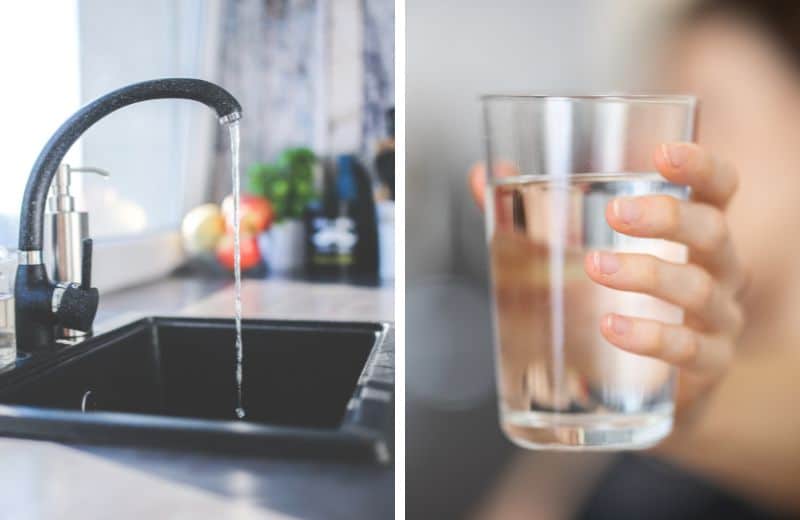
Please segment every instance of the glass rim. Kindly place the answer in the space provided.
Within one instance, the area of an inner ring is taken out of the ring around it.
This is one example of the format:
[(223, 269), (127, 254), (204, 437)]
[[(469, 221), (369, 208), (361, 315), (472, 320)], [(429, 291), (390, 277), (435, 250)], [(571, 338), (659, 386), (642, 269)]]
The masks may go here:
[(628, 94), (620, 93), (562, 94), (537, 93), (493, 93), (480, 95), (479, 100), (485, 103), (496, 101), (547, 101), (551, 100), (570, 101), (618, 102), (665, 104), (680, 104), (692, 106), (698, 104), (698, 97), (690, 94)]

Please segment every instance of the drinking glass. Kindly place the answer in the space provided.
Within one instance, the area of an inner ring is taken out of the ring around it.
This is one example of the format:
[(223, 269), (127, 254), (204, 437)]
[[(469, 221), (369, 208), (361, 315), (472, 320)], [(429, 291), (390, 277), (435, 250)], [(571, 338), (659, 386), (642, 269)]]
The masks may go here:
[(0, 246), (0, 372), (14, 366), (17, 356), (14, 315), (14, 284), (16, 265), (15, 257), (7, 251), (4, 247)]
[(482, 98), (487, 150), (486, 224), (490, 262), (500, 423), (510, 441), (527, 448), (572, 449), (633, 449), (650, 447), (668, 434), (672, 427), (677, 370), (661, 361), (625, 352), (607, 342), (600, 333), (600, 321), (608, 312), (678, 324), (683, 321), (682, 309), (650, 296), (606, 288), (590, 280), (583, 267), (586, 254), (594, 250), (643, 253), (673, 262), (687, 262), (687, 249), (682, 245), (659, 239), (637, 238), (614, 232), (605, 219), (606, 208), (615, 197), (659, 194), (685, 199), (689, 189), (669, 183), (654, 170), (653, 155), (663, 143), (694, 140), (696, 99), (689, 96), (523, 96), (489, 95)]

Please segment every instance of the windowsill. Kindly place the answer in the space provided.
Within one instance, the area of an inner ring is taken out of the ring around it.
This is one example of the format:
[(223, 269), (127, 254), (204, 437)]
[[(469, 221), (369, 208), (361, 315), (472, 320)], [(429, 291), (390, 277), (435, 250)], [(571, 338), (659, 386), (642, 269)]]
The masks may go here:
[[(393, 321), (394, 291), (392, 282), (375, 286), (360, 285), (273, 276), (274, 277), (244, 279), (242, 289), (244, 318), (275, 319), (292, 319), (322, 321)], [(233, 318), (233, 280), (229, 278), (168, 276), (153, 281), (101, 295), (96, 323), (100, 325), (95, 332), (102, 332), (131, 320), (145, 316), (171, 315)]]
[(162, 231), (117, 239), (99, 240), (95, 243), (93, 258), (93, 283), (104, 294), (128, 287), (132, 287), (167, 276), (185, 260), (179, 231)]

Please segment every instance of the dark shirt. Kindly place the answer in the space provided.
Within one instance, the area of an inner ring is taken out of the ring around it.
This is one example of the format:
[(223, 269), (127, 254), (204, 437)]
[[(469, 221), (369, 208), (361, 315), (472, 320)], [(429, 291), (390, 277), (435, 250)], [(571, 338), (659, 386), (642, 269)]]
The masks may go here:
[(756, 520), (790, 518), (767, 510), (721, 489), (706, 481), (658, 459), (630, 454), (624, 454), (619, 457), (599, 480), (598, 484), (582, 507), (576, 518), (580, 520), (593, 520), (646, 519), (650, 520), (699, 519)]

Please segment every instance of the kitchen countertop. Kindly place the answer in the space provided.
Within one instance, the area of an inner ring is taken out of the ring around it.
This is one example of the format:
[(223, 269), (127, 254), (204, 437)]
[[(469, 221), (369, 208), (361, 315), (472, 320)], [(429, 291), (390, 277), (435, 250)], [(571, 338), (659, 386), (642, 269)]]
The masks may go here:
[[(57, 518), (110, 518), (121, 519), (160, 518), (192, 519), (309, 518), (392, 518), (394, 507), (394, 467), (250, 457), (131, 447), (68, 445), (51, 442), (0, 437), (0, 520), (33, 520)], [(363, 287), (271, 279), (242, 281), (243, 314), (245, 318), (298, 319), (349, 321), (393, 321), (393, 289), (389, 287)], [(230, 282), (171, 278), (102, 297), (96, 327), (100, 332), (148, 315), (231, 317), (233, 304), (233, 288)]]

